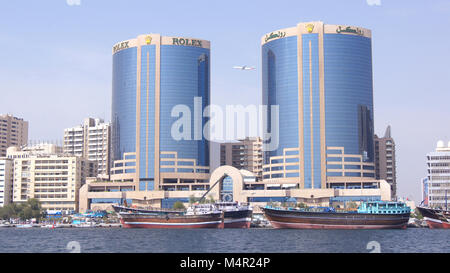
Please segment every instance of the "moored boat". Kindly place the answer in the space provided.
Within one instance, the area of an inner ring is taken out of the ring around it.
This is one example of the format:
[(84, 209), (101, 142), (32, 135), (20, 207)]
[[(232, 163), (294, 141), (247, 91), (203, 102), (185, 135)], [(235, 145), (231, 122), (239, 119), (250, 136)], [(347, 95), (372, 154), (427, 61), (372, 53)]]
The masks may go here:
[(437, 219), (430, 218), (424, 217), (424, 221), (425, 220), (427, 224), (430, 229), (450, 229), (450, 223), (448, 220), (446, 221), (441, 220)]
[(134, 207), (130, 207), (123, 205), (112, 205), (113, 208), (116, 213), (124, 212), (145, 213), (158, 213), (162, 214), (173, 213), (181, 213), (185, 210), (171, 209), (155, 208), (151, 207), (143, 208)]
[(33, 225), (31, 224), (20, 224), (16, 225), (16, 228), (33, 228)]
[(410, 208), (403, 203), (397, 202), (388, 202), (376, 201), (374, 202), (363, 202), (356, 211), (338, 211), (333, 208), (311, 208), (307, 209), (293, 208), (283, 208), (267, 206), (262, 208), (266, 217), (274, 228), (318, 229), (406, 229), (410, 215)]
[(74, 227), (81, 228), (91, 228), (96, 227), (96, 225), (92, 223), (82, 223), (74, 225)]
[(424, 218), (427, 224), (430, 229), (449, 229), (450, 227), (450, 211), (448, 210), (441, 209), (437, 208), (431, 208), (418, 206), (417, 208)]
[(189, 207), (186, 212), (172, 213), (148, 212), (131, 211), (119, 212), (119, 215), (122, 227), (127, 228), (224, 228), (223, 213), (210, 204), (202, 204)]
[[(237, 202), (217, 202), (213, 205), (207, 204), (197, 204), (193, 206), (197, 209), (197, 212), (202, 211), (211, 211), (216, 210), (224, 213), (224, 228), (249, 228), (252, 220), (253, 209), (250, 205), (246, 204), (241, 204)], [(165, 215), (170, 214), (172, 215), (183, 214), (184, 210), (169, 209), (155, 208), (150, 207), (144, 208), (138, 208), (128, 207), (120, 205), (113, 205), (114, 210), (118, 213), (122, 213), (126, 212), (140, 214), (140, 213)]]
[(224, 228), (250, 228), (251, 223), (252, 219), (253, 209), (250, 205), (246, 204), (241, 204), (237, 202), (216, 202), (215, 205), (219, 211), (224, 211)]

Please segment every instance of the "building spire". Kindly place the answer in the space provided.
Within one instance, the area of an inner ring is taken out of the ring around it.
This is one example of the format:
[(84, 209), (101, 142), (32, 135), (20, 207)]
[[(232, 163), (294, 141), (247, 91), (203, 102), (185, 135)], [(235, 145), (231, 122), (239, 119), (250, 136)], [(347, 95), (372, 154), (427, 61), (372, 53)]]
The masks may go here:
[(391, 127), (389, 124), (388, 126), (385, 133), (384, 137), (387, 138), (391, 138)]

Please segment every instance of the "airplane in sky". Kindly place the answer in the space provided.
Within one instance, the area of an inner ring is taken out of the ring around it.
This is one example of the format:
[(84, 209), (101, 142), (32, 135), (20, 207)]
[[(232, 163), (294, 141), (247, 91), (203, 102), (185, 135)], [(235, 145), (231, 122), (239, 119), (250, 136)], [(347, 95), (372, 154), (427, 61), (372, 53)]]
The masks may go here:
[(236, 66), (232, 67), (235, 69), (244, 70), (255, 70), (255, 67), (249, 67), (245, 65), (243, 66)]

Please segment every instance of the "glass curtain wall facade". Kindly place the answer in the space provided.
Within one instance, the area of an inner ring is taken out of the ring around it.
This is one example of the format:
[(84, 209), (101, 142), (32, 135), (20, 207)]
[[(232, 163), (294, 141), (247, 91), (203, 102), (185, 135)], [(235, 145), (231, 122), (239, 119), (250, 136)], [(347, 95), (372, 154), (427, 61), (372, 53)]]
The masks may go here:
[[(209, 166), (209, 150), (207, 141), (202, 137), (199, 141), (195, 136), (194, 119), (198, 117), (198, 113), (194, 113), (194, 97), (197, 97), (201, 102), (201, 113), (210, 102), (209, 93), (209, 49), (174, 45), (163, 45), (161, 48), (161, 124), (160, 147), (162, 151), (178, 151), (178, 157), (185, 158), (195, 158), (200, 166)], [(187, 105), (191, 111), (190, 124), (192, 125), (191, 132), (191, 140), (185, 140), (177, 141), (171, 137), (171, 129), (172, 125), (178, 118), (171, 117), (172, 108), (176, 105)], [(201, 130), (208, 119), (200, 117), (202, 121)], [(185, 169), (187, 173), (191, 169)]]
[[(262, 39), (263, 105), (279, 105), (279, 148), (273, 151), (266, 151), (264, 155), (265, 163), (263, 173), (264, 179), (289, 179), (300, 182), (300, 188), (326, 188), (329, 181), (336, 181), (351, 178), (374, 178), (373, 107), (371, 36), (370, 30), (352, 26), (326, 25), (321, 22), (299, 23), (296, 27), (279, 30), (266, 34)], [(270, 132), (274, 126), (273, 122), (264, 124), (266, 131)]]
[[(202, 134), (202, 129), (207, 120), (203, 115), (203, 110), (210, 104), (210, 50), (208, 41), (186, 38), (166, 37), (155, 34), (137, 36), (138, 38), (118, 43), (113, 48), (113, 80), (112, 103), (112, 154), (115, 161), (111, 175), (130, 174), (134, 181), (139, 182), (138, 190), (158, 190), (162, 180), (161, 173), (202, 172), (209, 172), (209, 144)], [(173, 115), (172, 110), (178, 105), (188, 106), (189, 110), (191, 130), (190, 138), (178, 140), (173, 137), (171, 132), (173, 124), (182, 116)], [(194, 119), (199, 117), (200, 112), (200, 123), (195, 123)], [(195, 166), (206, 167), (199, 171)], [(193, 130), (200, 128), (200, 135)], [(188, 165), (184, 169), (182, 165)]]

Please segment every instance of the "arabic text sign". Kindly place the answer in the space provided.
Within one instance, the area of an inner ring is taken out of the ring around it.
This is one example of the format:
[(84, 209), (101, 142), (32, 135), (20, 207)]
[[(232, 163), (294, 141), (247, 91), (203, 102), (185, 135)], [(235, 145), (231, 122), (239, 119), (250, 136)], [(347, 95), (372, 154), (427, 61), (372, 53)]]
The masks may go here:
[(364, 35), (364, 31), (362, 29), (358, 28), (353, 28), (349, 26), (348, 27), (338, 26), (336, 30), (337, 33), (347, 33), (354, 34), (362, 36)]
[(265, 40), (265, 42), (269, 42), (267, 41), (277, 38), (284, 38), (286, 36), (286, 32), (277, 31), (279, 32), (275, 33), (273, 32), (268, 35), (266, 35)]

